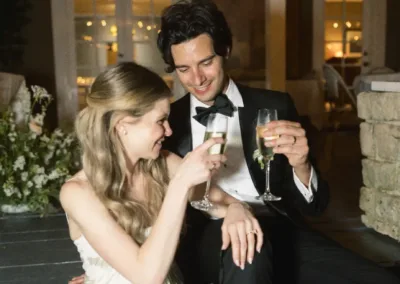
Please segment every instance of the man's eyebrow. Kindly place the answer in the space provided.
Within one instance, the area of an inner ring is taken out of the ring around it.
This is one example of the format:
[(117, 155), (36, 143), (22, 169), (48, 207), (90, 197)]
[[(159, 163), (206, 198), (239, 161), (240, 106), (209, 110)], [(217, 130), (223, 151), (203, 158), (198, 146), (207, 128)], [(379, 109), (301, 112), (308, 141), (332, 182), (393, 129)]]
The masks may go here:
[[(212, 55), (211, 55), (199, 61), (199, 64), (203, 63), (212, 59), (217, 55), (214, 54)], [(175, 68), (187, 68), (190, 66), (184, 65), (175, 65)]]

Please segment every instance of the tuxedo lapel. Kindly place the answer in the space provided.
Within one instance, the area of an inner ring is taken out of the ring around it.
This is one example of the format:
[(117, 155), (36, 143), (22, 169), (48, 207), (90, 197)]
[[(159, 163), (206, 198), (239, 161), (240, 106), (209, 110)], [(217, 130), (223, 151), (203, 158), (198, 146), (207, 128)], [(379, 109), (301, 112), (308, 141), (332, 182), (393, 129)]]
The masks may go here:
[(171, 105), (171, 114), (169, 120), (173, 133), (171, 137), (168, 142), (168, 147), (166, 147), (180, 156), (183, 157), (189, 152), (192, 151), (192, 131), (191, 127), (190, 106), (190, 95), (188, 94)]
[(244, 154), (247, 165), (254, 185), (259, 193), (263, 193), (265, 186), (265, 173), (261, 169), (259, 165), (253, 158), (253, 152), (257, 149), (256, 140), (256, 129), (257, 107), (253, 105), (248, 96), (246, 95), (247, 91), (243, 86), (237, 85), (240, 93), (243, 99), (243, 103), (244, 107), (239, 107), (239, 118), (241, 130), (241, 134)]

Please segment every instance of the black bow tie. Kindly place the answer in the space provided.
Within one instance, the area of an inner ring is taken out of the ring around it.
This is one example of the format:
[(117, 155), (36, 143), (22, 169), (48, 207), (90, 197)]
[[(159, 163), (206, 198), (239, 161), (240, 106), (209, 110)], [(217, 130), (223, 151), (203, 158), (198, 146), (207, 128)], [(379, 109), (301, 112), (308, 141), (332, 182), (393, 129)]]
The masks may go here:
[(203, 107), (196, 107), (196, 113), (197, 113), (193, 118), (206, 127), (209, 114), (214, 113), (220, 113), (224, 115), (232, 117), (234, 109), (234, 105), (233, 104), (228, 98), (225, 94), (221, 94), (217, 95), (213, 106), (207, 108)]

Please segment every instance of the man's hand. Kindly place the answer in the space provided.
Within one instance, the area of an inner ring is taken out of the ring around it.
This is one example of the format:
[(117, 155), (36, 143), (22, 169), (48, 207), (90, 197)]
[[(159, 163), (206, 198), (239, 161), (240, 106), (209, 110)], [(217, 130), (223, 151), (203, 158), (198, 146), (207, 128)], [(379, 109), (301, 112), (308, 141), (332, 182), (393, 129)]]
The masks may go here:
[(85, 280), (85, 274), (80, 275), (82, 276), (73, 277), (68, 283), (69, 284), (83, 284)]
[[(222, 227), (222, 251), (228, 248), (230, 243), (232, 247), (232, 255), (235, 264), (243, 269), (245, 265), (246, 259), (251, 264), (254, 258), (255, 245), (258, 252), (260, 252), (263, 242), (263, 232), (257, 220), (247, 208), (241, 203), (237, 202), (229, 205)], [(256, 246), (256, 242), (255, 238), (257, 238), (257, 246)]]
[(311, 172), (311, 168), (308, 160), (309, 148), (308, 142), (305, 131), (302, 127), (300, 123), (290, 121), (278, 120), (276, 121), (272, 121), (267, 124), (266, 129), (263, 133), (263, 137), (267, 137), (280, 136), (276, 139), (267, 141), (264, 144), (268, 147), (273, 147), (274, 153), (285, 155), (288, 159), (289, 163), (294, 169), (300, 180), (307, 186)]

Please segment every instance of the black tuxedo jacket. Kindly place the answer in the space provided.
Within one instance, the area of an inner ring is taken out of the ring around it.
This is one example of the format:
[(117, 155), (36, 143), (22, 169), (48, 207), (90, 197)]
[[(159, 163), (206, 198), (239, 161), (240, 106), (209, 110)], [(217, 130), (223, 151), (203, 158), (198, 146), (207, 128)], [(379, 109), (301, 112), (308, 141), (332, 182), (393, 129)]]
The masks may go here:
[[(255, 129), (258, 109), (263, 108), (277, 109), (278, 113), (278, 118), (281, 120), (300, 121), (293, 102), (289, 94), (275, 91), (251, 88), (242, 85), (238, 85), (238, 89), (242, 96), (244, 107), (238, 108), (243, 146), (246, 161), (252, 180), (258, 192), (262, 194), (265, 188), (265, 171), (261, 170), (259, 164), (252, 159), (253, 153), (257, 148)], [(271, 191), (273, 194), (283, 197), (281, 201), (271, 203), (274, 208), (280, 214), (288, 216), (293, 220), (298, 220), (302, 214), (309, 215), (318, 215), (326, 208), (329, 198), (329, 189), (327, 185), (316, 171), (318, 180), (318, 188), (311, 203), (307, 202), (302, 194), (295, 185), (293, 177), (293, 171), (285, 155), (276, 154), (271, 164), (271, 175), (270, 179)], [(171, 105), (171, 112), (169, 120), (173, 133), (164, 143), (164, 148), (182, 157), (192, 150), (192, 140), (190, 110), (190, 95), (188, 94), (183, 97)]]

